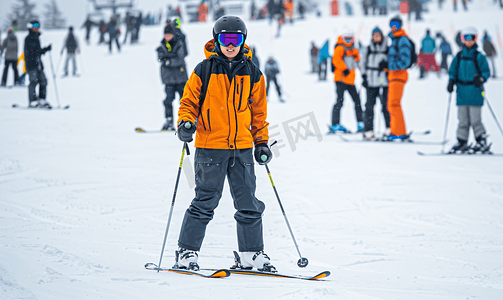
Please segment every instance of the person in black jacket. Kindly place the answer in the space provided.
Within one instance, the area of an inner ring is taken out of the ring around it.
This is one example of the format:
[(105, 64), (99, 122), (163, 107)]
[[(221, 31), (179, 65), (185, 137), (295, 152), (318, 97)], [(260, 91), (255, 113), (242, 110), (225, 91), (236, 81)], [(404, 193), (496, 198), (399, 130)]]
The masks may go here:
[(76, 37), (73, 33), (73, 27), (71, 26), (70, 25), (68, 34), (64, 42), (63, 47), (61, 51), (62, 56), (64, 51), (65, 47), (67, 51), (67, 56), (65, 62), (64, 70), (65, 72), (64, 76), (68, 76), (68, 68), (69, 62), (71, 59), (73, 66), (73, 75), (76, 76), (77, 70), (76, 55), (80, 50), (78, 41)]
[(120, 32), (117, 26), (117, 23), (115, 19), (114, 18), (110, 18), (110, 22), (107, 25), (107, 31), (109, 35), (109, 52), (112, 53), (112, 45), (115, 40), (119, 52), (120, 52), (120, 48), (119, 39)]
[[(50, 104), (46, 101), (47, 87), (47, 79), (44, 73), (44, 68), (40, 57), (52, 48), (51, 44), (45, 48), (41, 48), (39, 37), (41, 33), (39, 33), (40, 26), (40, 22), (36, 21), (33, 21), (28, 24), (29, 33), (24, 42), (24, 50), (26, 69), (29, 76), (30, 82), (28, 90), (29, 94), (29, 106), (32, 107), (51, 108)], [(39, 95), (37, 96), (35, 89), (38, 84), (39, 86)]]
[(178, 92), (180, 98), (183, 96), (184, 88), (188, 78), (184, 58), (186, 55), (184, 48), (184, 41), (175, 35), (175, 30), (173, 26), (169, 25), (164, 28), (164, 38), (161, 42), (161, 44), (156, 50), (158, 54), (158, 59), (161, 63), (161, 78), (165, 86), (166, 97), (164, 101), (166, 121), (161, 130), (175, 130), (173, 122), (173, 113), (172, 102), (175, 98), (175, 93)]
[(89, 44), (90, 37), (90, 33), (92, 26), (93, 26), (97, 25), (92, 21), (91, 22), (89, 15), (86, 20), (83, 24), (81, 28), (86, 28), (86, 43)]

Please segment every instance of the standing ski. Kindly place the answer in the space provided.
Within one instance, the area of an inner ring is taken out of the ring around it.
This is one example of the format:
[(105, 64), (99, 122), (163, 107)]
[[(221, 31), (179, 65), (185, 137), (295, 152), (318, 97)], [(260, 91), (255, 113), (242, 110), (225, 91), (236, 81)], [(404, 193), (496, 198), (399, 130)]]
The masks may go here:
[(211, 270), (212, 272), (211, 273), (205, 272), (180, 269), (167, 268), (160, 268), (156, 265), (152, 263), (147, 263), (144, 267), (148, 270), (162, 271), (166, 271), (181, 274), (189, 275), (193, 275), (206, 278), (222, 278), (230, 276), (230, 272), (227, 270), (223, 269), (219, 269)]

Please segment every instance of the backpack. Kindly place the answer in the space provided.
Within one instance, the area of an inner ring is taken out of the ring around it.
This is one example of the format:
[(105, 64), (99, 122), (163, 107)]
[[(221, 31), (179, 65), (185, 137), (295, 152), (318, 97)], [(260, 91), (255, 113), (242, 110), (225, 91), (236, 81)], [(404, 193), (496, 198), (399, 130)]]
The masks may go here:
[[(201, 109), (205, 100), (208, 86), (211, 75), (212, 62), (211, 59), (204, 59), (202, 63), (202, 75), (201, 79), (202, 83), (200, 96), (199, 99), (199, 114), (201, 113)], [(253, 89), (254, 84), (253, 80), (257, 67), (251, 60), (252, 59), (247, 58), (246, 63), (250, 71), (250, 94), (248, 98), (249, 100), (251, 97), (251, 93)]]
[(476, 68), (476, 70), (479, 76), (483, 76), (479, 66), (477, 58), (478, 58), (479, 53), (480, 52), (476, 50), (474, 56), (472, 57), (468, 57), (462, 56), (462, 51), (458, 52), (456, 56), (457, 60), (456, 71), (456, 75), (455, 82), (464, 85), (472, 85), (474, 84), (474, 80), (470, 81), (460, 81), (458, 77), (459, 77), (459, 74), (460, 62), (462, 59), (467, 60), (471, 60), (473, 61)]
[[(409, 38), (407, 36), (403, 36), (408, 39), (411, 44), (411, 55), (410, 64), (405, 68), (408, 69), (410, 68), (417, 63), (418, 56), (416, 50), (416, 46), (414, 42)], [(401, 37), (397, 40), (395, 47), (397, 53), (399, 53), (398, 46), (398, 42)]]
[(69, 34), (66, 45), (68, 52), (73, 52), (75, 51), (77, 47), (77, 43), (73, 34)]

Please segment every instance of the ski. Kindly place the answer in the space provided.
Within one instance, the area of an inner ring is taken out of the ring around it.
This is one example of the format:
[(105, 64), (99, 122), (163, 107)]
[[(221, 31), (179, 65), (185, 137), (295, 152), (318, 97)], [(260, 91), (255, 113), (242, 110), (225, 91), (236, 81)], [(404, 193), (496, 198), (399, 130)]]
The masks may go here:
[(347, 135), (353, 134), (360, 133), (362, 132), (352, 132), (348, 130), (344, 131), (332, 131), (331, 129), (331, 125), (326, 125), (328, 126), (328, 130), (327, 135), (333, 135), (344, 134), (342, 135), (349, 134)]
[(417, 151), (417, 154), (423, 156), (462, 156), (460, 155), (467, 156), (503, 156), (503, 153), (492, 153), (494, 152), (483, 153), (479, 152), (475, 153), (471, 152), (453, 153), (443, 152), (445, 153), (440, 152), (436, 153), (427, 153), (419, 151)]
[(369, 140), (361, 139), (349, 139), (343, 136), (339, 136), (342, 141), (347, 142), (368, 143), (372, 143), (372, 142), (376, 143), (397, 144), (407, 144), (428, 145), (442, 145), (448, 142), (448, 140), (437, 142), (419, 141), (415, 141), (410, 139), (402, 140), (397, 140), (387, 141), (380, 139)]
[[(313, 276), (295, 275), (289, 275), (277, 273), (266, 272), (253, 270), (237, 269), (226, 269), (229, 273), (234, 274), (245, 275), (262, 276), (266, 277), (287, 278), (293, 279), (310, 280), (316, 280), (324, 278), (330, 276), (330, 271), (324, 271), (317, 274)], [(215, 271), (218, 269), (201, 269), (204, 270), (211, 271)]]
[(58, 109), (65, 110), (70, 108), (70, 105), (68, 105), (61, 107), (57, 107), (45, 108), (35, 107), (23, 106), (16, 104), (12, 104), (12, 108), (22, 109), (39, 110), (56, 110)]
[(146, 130), (140, 127), (136, 127), (138, 128), (135, 128), (135, 131), (139, 133), (158, 133), (171, 132), (175, 132), (175, 130)]
[[(209, 270), (213, 272), (212, 273), (208, 273), (197, 271), (188, 270), (182, 269), (164, 268), (160, 268), (156, 265), (152, 263), (147, 263), (144, 267), (148, 270), (162, 271), (166, 271), (180, 274), (191, 275), (207, 278), (222, 278), (230, 276), (230, 272), (228, 270), (224, 269), (219, 269)], [(207, 270), (201, 270), (204, 271), (209, 271)]]

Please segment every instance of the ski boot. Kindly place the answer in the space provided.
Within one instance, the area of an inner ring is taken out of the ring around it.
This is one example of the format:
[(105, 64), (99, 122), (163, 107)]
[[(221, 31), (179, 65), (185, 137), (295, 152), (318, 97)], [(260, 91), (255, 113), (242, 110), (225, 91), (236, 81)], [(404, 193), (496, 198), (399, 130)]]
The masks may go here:
[(199, 269), (199, 265), (197, 264), (198, 256), (197, 251), (190, 250), (182, 248), (179, 248), (178, 251), (175, 251), (175, 264), (172, 269), (185, 269), (189, 270), (198, 271)]
[(401, 140), (403, 142), (410, 142), (409, 136), (407, 135), (397, 135), (389, 134), (391, 135), (386, 135), (382, 137), (382, 141), (390, 141)]
[(173, 125), (173, 119), (170, 117), (168, 117), (161, 130), (164, 131), (174, 131), (176, 130), (174, 126)]
[(28, 107), (31, 108), (37, 108), (39, 105), (39, 101), (37, 100), (32, 100), (34, 101), (30, 101)]
[(350, 133), (345, 127), (339, 124), (335, 124), (337, 125), (333, 125), (328, 129), (330, 130), (329, 133), (333, 133), (334, 134), (338, 132), (345, 133)]
[(255, 267), (258, 271), (275, 273), (277, 272), (276, 268), (270, 263), (270, 258), (262, 251), (252, 252), (241, 252), (241, 257), (235, 253), (236, 266), (242, 269), (249, 270)]
[(357, 132), (359, 133), (363, 132), (364, 128), (364, 123), (360, 121), (360, 122), (357, 123)]
[(52, 106), (44, 99), (40, 99), (37, 107), (45, 109), (52, 109)]
[(364, 132), (364, 138), (366, 141), (370, 141), (375, 140), (375, 135), (373, 131), (374, 130), (372, 130)]
[(493, 143), (487, 144), (486, 137), (485, 135), (480, 135), (476, 140), (477, 142), (475, 146), (470, 149), (474, 152), (473, 153), (481, 152), (483, 154), (490, 154), (490, 148), (492, 144)]
[(463, 153), (464, 153), (470, 150), (470, 145), (467, 144), (467, 141), (462, 140), (458, 139), (458, 141), (451, 149), (448, 153), (449, 154), (454, 154), (458, 152)]

